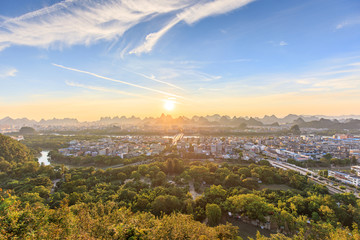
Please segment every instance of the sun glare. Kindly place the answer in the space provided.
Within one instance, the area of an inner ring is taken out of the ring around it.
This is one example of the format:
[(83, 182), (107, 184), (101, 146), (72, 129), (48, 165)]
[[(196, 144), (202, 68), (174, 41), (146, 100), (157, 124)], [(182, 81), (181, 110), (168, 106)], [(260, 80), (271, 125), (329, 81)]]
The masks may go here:
[(170, 111), (172, 111), (175, 107), (175, 103), (173, 101), (169, 100), (165, 100), (165, 102), (163, 106), (165, 110)]

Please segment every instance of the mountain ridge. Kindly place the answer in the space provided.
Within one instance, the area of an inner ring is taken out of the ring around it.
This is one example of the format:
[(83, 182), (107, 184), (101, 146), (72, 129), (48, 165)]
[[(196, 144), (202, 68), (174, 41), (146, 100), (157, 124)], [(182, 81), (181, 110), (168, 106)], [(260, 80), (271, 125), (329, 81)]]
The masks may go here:
[(42, 119), (39, 121), (33, 120), (26, 118), (12, 118), (8, 116), (0, 120), (0, 126), (18, 126), (16, 127), (30, 126), (34, 127), (39, 126), (74, 126), (82, 124), (90, 124), (109, 125), (113, 124), (146, 125), (160, 124), (185, 125), (189, 124), (198, 125), (223, 126), (237, 126), (241, 125), (254, 126), (267, 126), (274, 127), (282, 125), (292, 125), (296, 124), (301, 127), (318, 128), (328, 128), (328, 127), (336, 129), (341, 128), (344, 126), (350, 128), (357, 128), (358, 122), (360, 122), (360, 116), (354, 115), (347, 115), (353, 118), (341, 118), (344, 116), (339, 116), (339, 118), (328, 117), (330, 118), (320, 117), (321, 115), (303, 115), (289, 114), (282, 118), (280, 118), (275, 115), (266, 115), (262, 118), (256, 117), (241, 117), (215, 114), (211, 115), (201, 116), (196, 115), (190, 118), (185, 116), (173, 117), (164, 113), (159, 117), (148, 117), (142, 118), (134, 116), (128, 117), (124, 116), (106, 117), (102, 117), (98, 120), (94, 121), (86, 121), (82, 122), (74, 118), (65, 118), (61, 119), (57, 118), (47, 119)]

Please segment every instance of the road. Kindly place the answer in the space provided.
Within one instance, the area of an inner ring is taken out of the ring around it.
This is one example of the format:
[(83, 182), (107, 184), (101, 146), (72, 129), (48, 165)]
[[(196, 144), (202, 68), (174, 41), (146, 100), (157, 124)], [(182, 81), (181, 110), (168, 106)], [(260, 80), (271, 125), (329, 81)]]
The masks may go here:
[(147, 160), (145, 161), (132, 163), (130, 164), (120, 164), (109, 166), (102, 168), (104, 170), (111, 168), (113, 169), (115, 168), (119, 168), (129, 166), (133, 166), (147, 164), (153, 161), (151, 160)]
[(180, 134), (176, 134), (173, 138), (172, 146), (175, 146), (176, 145), (178, 141), (182, 139), (184, 135), (183, 133), (178, 133)]
[[(334, 194), (337, 193), (344, 193), (348, 191), (339, 188), (339, 187), (331, 185), (332, 181), (325, 179), (327, 180), (321, 180), (316, 177), (321, 177), (318, 174), (310, 170), (305, 168), (299, 167), (295, 165), (284, 162), (281, 162), (272, 160), (268, 160), (272, 166), (283, 169), (288, 170), (293, 170), (298, 172), (303, 175), (307, 175), (311, 180), (319, 184), (326, 185), (329, 190), (329, 192)], [(358, 198), (359, 198), (357, 194), (354, 195)]]
[(284, 162), (276, 161), (272, 160), (268, 160), (272, 166), (273, 165), (274, 167), (278, 167), (289, 170), (293, 170), (298, 172), (303, 175), (307, 175), (308, 173), (312, 175), (316, 175), (316, 173), (312, 171), (305, 168), (302, 168), (295, 165)]

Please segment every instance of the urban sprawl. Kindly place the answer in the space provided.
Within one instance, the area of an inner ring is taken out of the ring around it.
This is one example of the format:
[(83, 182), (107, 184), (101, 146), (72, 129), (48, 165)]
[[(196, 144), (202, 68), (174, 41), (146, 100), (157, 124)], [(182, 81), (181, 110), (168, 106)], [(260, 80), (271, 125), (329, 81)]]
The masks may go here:
[[(118, 156), (122, 158), (129, 158), (143, 155), (150, 156), (155, 156), (161, 154), (170, 154), (175, 152), (181, 155), (187, 154), (197, 159), (206, 159), (212, 161), (219, 159), (225, 160), (230, 159), (238, 159), (247, 161), (251, 160), (257, 162), (261, 160), (273, 160), (284, 162), (292, 159), (298, 162), (302, 162), (310, 160), (319, 161), (324, 155), (329, 154), (334, 158), (360, 160), (360, 138), (347, 134), (337, 134), (332, 137), (313, 135), (266, 137), (216, 137), (194, 136), (184, 136), (181, 132), (173, 137), (165, 136), (125, 136), (109, 137), (94, 141), (82, 141), (74, 140), (69, 143), (69, 147), (60, 149), (59, 152), (65, 156), (96, 156), (100, 155), (107, 156)], [(329, 176), (345, 183), (360, 186), (360, 178), (353, 174), (335, 171), (329, 171)], [(360, 175), (360, 167), (352, 166), (351, 170)]]

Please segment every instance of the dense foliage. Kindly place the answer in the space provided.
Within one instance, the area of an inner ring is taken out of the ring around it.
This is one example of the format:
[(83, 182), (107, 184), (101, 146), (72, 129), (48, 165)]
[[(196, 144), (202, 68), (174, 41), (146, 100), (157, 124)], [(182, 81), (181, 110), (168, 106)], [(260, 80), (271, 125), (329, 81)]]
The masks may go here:
[(134, 213), (126, 208), (119, 208), (117, 204), (113, 202), (88, 204), (83, 203), (74, 205), (69, 208), (65, 202), (55, 209), (50, 209), (42, 204), (36, 203), (32, 205), (22, 203), (19, 199), (5, 192), (1, 192), (2, 200), (0, 200), (0, 221), (1, 225), (0, 238), (5, 239), (114, 239), (190, 239), (232, 239), (236, 237), (236, 228), (230, 225), (220, 226), (215, 228), (211, 228), (199, 222), (193, 220), (189, 215), (177, 214), (166, 215), (160, 218), (156, 217), (150, 213)]
[(76, 166), (86, 166), (103, 167), (117, 165), (122, 164), (124, 165), (138, 162), (149, 161), (153, 159), (155, 157), (142, 155), (137, 157), (127, 158), (122, 158), (118, 156), (113, 156), (99, 155), (94, 157), (90, 156), (76, 156), (78, 157), (70, 156), (65, 156), (61, 154), (57, 151), (53, 150), (49, 152), (49, 156), (51, 157), (51, 162), (55, 163), (56, 164), (62, 164)]
[[(92, 167), (68, 169), (62, 166), (55, 167), (40, 165), (34, 160), (28, 148), (9, 138), (2, 136), (2, 149), (10, 149), (2, 161), (0, 176), (1, 197), (0, 202), (0, 239), (180, 239), (237, 239), (237, 228), (230, 224), (218, 225), (229, 220), (229, 211), (234, 218), (230, 219), (236, 223), (238, 217), (250, 221), (256, 221), (260, 224), (270, 224), (273, 230), (283, 232), (270, 238), (275, 239), (286, 239), (290, 237), (297, 239), (340, 239), (339, 236), (345, 236), (349, 239), (359, 239), (357, 226), (360, 222), (360, 202), (352, 193), (329, 195), (326, 187), (312, 183), (308, 178), (295, 172), (272, 168), (267, 162), (247, 165), (193, 161), (171, 157), (160, 157), (150, 164), (124, 166), (120, 168), (103, 170)], [(262, 189), (263, 184), (287, 186), (288, 190), (280, 190)], [(23, 151), (24, 159), (20, 159), (15, 151)], [(258, 235), (257, 239), (267, 239)], [(208, 226), (200, 222), (207, 222)]]
[(79, 135), (75, 136), (71, 135), (65, 135), (51, 134), (45, 135), (41, 134), (43, 135), (29, 135), (25, 136), (25, 140), (22, 142), (28, 147), (36, 149), (40, 148), (44, 149), (55, 150), (60, 148), (64, 148), (69, 146), (69, 142), (72, 140), (94, 140), (99, 139), (102, 137), (100, 136), (88, 136), (84, 135), (84, 136)]
[(23, 163), (34, 159), (28, 148), (22, 144), (12, 139), (11, 138), (0, 134), (0, 161), (3, 162), (5, 161), (11, 164), (12, 162), (19, 163)]
[(30, 127), (21, 127), (20, 131), (19, 129), (19, 134), (28, 135), (32, 134), (36, 134), (36, 130), (34, 128)]

